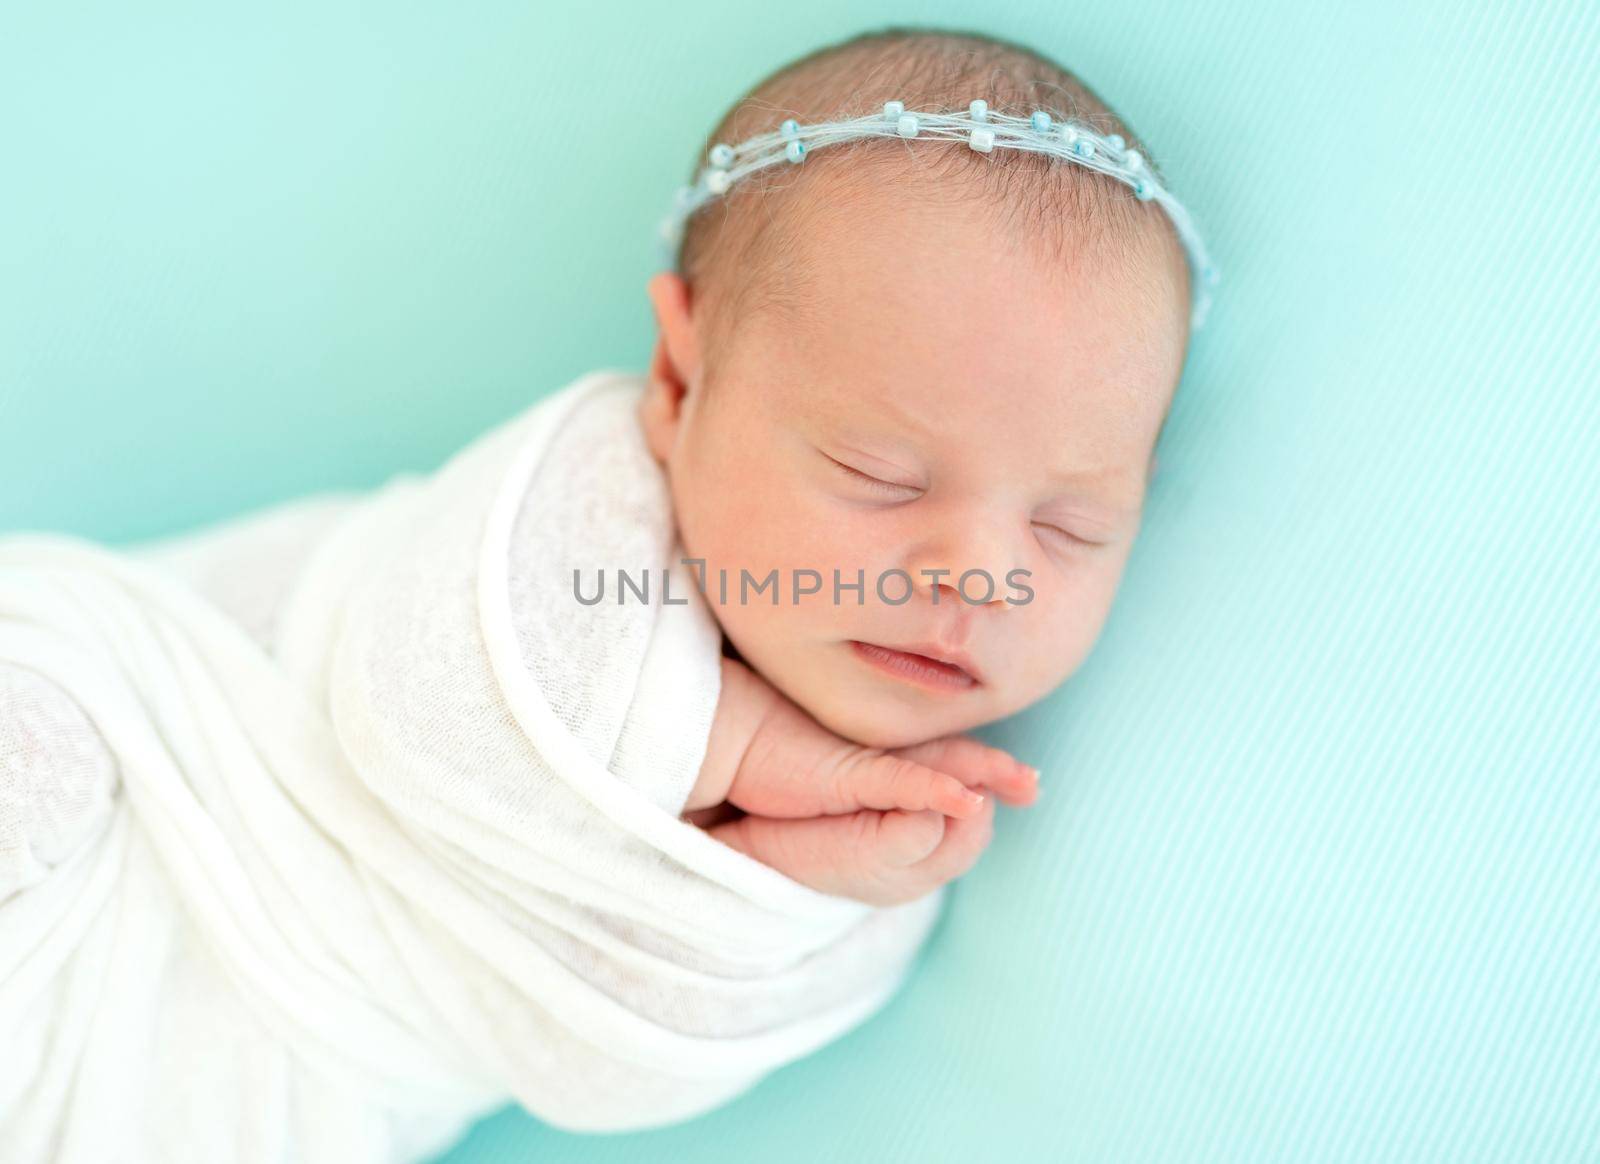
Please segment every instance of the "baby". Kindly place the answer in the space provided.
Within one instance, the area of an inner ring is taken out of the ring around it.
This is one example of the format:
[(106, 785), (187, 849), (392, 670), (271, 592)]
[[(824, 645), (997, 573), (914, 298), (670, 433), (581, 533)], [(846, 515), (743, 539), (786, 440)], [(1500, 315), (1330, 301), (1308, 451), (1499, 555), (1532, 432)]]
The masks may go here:
[[(974, 36), (889, 30), (812, 54), (763, 82), (715, 128), (706, 170), (673, 212), (673, 264), (648, 284), (660, 334), (646, 376), (596, 374), (494, 428), (432, 474), (399, 476), (369, 496), (316, 499), (156, 551), (149, 565), (72, 540), (25, 537), (0, 542), (0, 922), (35, 957), (0, 989), (0, 1093), (24, 1098), (0, 1114), (0, 1139), (30, 1159), (61, 1143), (82, 1159), (277, 1159), (290, 1144), (309, 1158), (382, 1164), (428, 1155), (508, 1096), (562, 1128), (630, 1131), (706, 1112), (859, 1023), (899, 989), (938, 914), (937, 889), (972, 867), (990, 839), (996, 804), (1034, 804), (1038, 773), (964, 733), (1032, 706), (1080, 667), (1101, 632), (1138, 530), (1155, 453), (1211, 271), (1191, 226), (1124, 125), (1071, 75), (1027, 50)], [(674, 543), (702, 581), (703, 608), (568, 617), (567, 556)]]
[[(972, 144), (862, 139), (803, 153), (748, 177), (688, 217), (672, 270), (654, 275), (647, 288), (660, 329), (639, 414), (649, 447), (668, 478), (682, 543), (725, 634), (722, 699), (685, 819), (811, 887), (884, 905), (916, 898), (968, 870), (990, 839), (995, 799), (1021, 807), (1035, 801), (1038, 772), (960, 733), (1022, 710), (1048, 694), (1082, 664), (1102, 629), (1138, 530), (1159, 437), (1181, 375), (1191, 324), (1190, 261), (1170, 216), (1124, 182), (1057, 157)], [(1077, 121), (1134, 144), (1131, 131), (1071, 74), (1027, 49), (972, 35), (890, 29), (811, 54), (761, 83), (715, 128), (708, 147), (772, 131), (787, 118), (806, 125), (901, 109), (965, 111), (980, 96), (990, 112)], [(738, 580), (777, 571), (779, 595), (739, 599)], [(793, 602), (791, 577), (821, 575), (821, 591)]]

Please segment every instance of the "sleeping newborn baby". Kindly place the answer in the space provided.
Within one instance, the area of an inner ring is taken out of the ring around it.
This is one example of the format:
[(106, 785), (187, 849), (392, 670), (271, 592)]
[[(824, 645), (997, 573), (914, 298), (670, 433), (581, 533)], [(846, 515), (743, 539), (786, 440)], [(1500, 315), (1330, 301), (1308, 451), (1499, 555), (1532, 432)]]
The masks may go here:
[[(648, 287), (660, 331), (639, 413), (651, 450), (668, 476), (683, 548), (727, 637), (724, 688), (706, 766), (688, 802), (689, 817), (726, 842), (816, 888), (879, 902), (908, 900), (967, 870), (989, 840), (994, 800), (1025, 806), (1036, 796), (1037, 772), (960, 733), (1019, 711), (1050, 693), (1086, 659), (1104, 623), (1137, 532), (1158, 439), (1182, 370), (1190, 325), (1189, 262), (1168, 218), (1127, 186), (1087, 169), (1017, 151), (989, 156), (960, 144), (863, 139), (748, 177), (689, 221), (676, 270), (655, 275)], [(840, 85), (915, 52), (936, 89), (914, 108), (963, 108), (970, 93), (1012, 90), (1025, 116), (1035, 95), (1016, 76), (1031, 78), (1080, 120), (1119, 125), (1088, 91), (1024, 54), (957, 36), (931, 36), (908, 45), (869, 36), (779, 74), (737, 106), (709, 140), (737, 142), (792, 113), (802, 124), (860, 115), (906, 87)], [(776, 595), (739, 589), (776, 571)]]
[[(1032, 805), (1039, 774), (965, 733), (1034, 705), (1081, 666), (1102, 630), (1135, 539), (1159, 440), (1210, 278), (1202, 247), (1129, 129), (1071, 74), (1028, 50), (974, 36), (888, 30), (813, 53), (763, 82), (715, 128), (705, 170), (674, 211), (673, 263), (648, 284), (660, 334), (646, 374), (594, 372), (490, 429), (430, 474), (401, 474), (369, 494), (313, 496), (208, 532), (123, 552), (48, 533), (0, 537), (0, 964), (0, 1097), (0, 1140), (20, 1159), (407, 1161), (431, 1155), (507, 1098), (565, 1129), (625, 1131), (708, 1112), (863, 1022), (899, 990), (939, 914), (943, 887), (974, 865), (990, 838), (996, 804)], [(575, 618), (566, 567), (671, 551), (693, 565), (702, 601), (594, 605)]]

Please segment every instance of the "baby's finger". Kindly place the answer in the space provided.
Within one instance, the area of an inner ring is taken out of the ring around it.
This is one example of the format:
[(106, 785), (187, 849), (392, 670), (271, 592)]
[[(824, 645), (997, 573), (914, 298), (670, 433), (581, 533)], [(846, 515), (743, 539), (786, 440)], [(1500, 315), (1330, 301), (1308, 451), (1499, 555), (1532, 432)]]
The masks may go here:
[(904, 871), (938, 850), (948, 823), (942, 814), (932, 810), (917, 813), (864, 811), (858, 813), (797, 819), (768, 818), (750, 815), (709, 828), (708, 832), (724, 843), (818, 891), (885, 905), (909, 899), (906, 884), (921, 885), (923, 878), (907, 878)]
[(984, 811), (969, 818), (949, 820), (938, 845), (925, 857), (905, 870), (930, 888), (954, 880), (971, 870), (992, 839), (994, 811), (991, 803)]
[(986, 799), (980, 791), (969, 788), (957, 777), (891, 752), (863, 749), (842, 763), (835, 770), (834, 812), (864, 809), (916, 811), (932, 809), (952, 817), (968, 817), (980, 812)]
[(1038, 770), (1020, 762), (1003, 750), (987, 745), (971, 736), (956, 734), (893, 750), (893, 754), (953, 775), (970, 787), (990, 788), (1006, 805), (1023, 806), (1032, 804), (1038, 796)]

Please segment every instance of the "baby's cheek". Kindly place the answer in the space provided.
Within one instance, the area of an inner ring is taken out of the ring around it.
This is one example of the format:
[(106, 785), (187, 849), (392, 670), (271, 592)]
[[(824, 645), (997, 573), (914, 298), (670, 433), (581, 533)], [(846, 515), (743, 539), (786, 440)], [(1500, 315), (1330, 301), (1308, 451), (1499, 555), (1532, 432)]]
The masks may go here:
[(762, 568), (777, 568), (788, 573), (803, 570), (816, 571), (830, 596), (834, 570), (839, 570), (843, 581), (853, 581), (857, 570), (869, 565), (861, 550), (864, 538), (854, 527), (855, 517), (805, 489), (791, 489), (770, 500), (764, 510), (748, 518), (742, 536), (750, 547), (758, 547)]
[(704, 499), (701, 507), (701, 543), (707, 557), (715, 560), (709, 564), (726, 567), (730, 572), (730, 585), (735, 581), (739, 570), (747, 569), (756, 581), (772, 570), (785, 568), (787, 558), (804, 551), (805, 529), (795, 527), (792, 506), (779, 496), (774, 496), (761, 486), (735, 477), (718, 488), (714, 497)]
[(1025, 637), (1026, 647), (1019, 655), (1018, 678), (1034, 697), (1047, 692), (1078, 670), (1090, 654), (1104, 627), (1116, 590), (1115, 580), (1103, 567), (1093, 572), (1084, 571), (1056, 583), (1057, 589), (1041, 589), (1033, 601), (1037, 623)]

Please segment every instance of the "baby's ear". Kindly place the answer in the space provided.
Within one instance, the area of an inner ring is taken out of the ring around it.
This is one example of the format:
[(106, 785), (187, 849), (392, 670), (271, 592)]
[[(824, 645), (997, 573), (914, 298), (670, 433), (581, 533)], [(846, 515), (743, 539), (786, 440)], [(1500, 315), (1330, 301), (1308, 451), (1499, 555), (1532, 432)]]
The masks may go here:
[(639, 404), (639, 416), (650, 450), (659, 463), (665, 464), (671, 452), (688, 387), (698, 371), (698, 353), (689, 306), (689, 289), (684, 279), (675, 272), (661, 271), (652, 277), (646, 288), (658, 323), (658, 335), (644, 391)]
[(676, 391), (672, 385), (659, 379), (653, 370), (646, 382), (638, 403), (637, 413), (642, 433), (652, 457), (662, 466), (666, 466), (675, 440), (678, 417), (681, 411), (681, 393)]
[(651, 301), (658, 328), (658, 339), (650, 376), (683, 386), (695, 382), (699, 372), (700, 356), (692, 305), (691, 289), (683, 277), (674, 271), (659, 271), (647, 283), (647, 293)]

